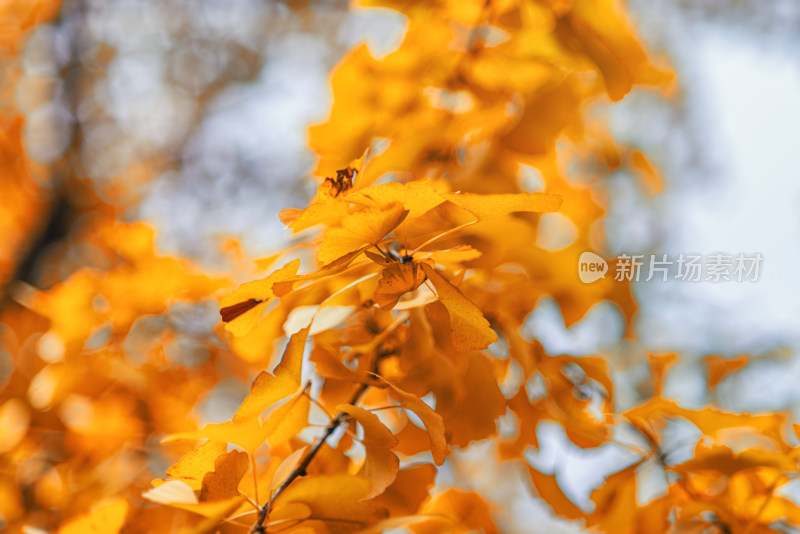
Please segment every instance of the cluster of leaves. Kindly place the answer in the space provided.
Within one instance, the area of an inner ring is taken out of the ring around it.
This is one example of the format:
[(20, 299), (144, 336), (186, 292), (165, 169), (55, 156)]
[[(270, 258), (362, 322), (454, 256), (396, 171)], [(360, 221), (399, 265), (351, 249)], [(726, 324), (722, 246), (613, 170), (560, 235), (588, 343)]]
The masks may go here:
[[(195, 311), (189, 306), (232, 284), (224, 277), (209, 277), (185, 261), (159, 256), (153, 251), (154, 230), (142, 224), (121, 224), (115, 219), (121, 207), (102, 202), (88, 181), (65, 175), (63, 166), (38, 164), (29, 157), (24, 144), (25, 111), (18, 105), (24, 80), (23, 53), (30, 30), (58, 14), (60, 1), (5, 1), (0, 8), (0, 66), (2, 73), (0, 120), (0, 321), (0, 530), (11, 532), (119, 532), (124, 522), (134, 531), (151, 531), (154, 524), (169, 524), (174, 514), (155, 508), (136, 514), (129, 510), (141, 505), (140, 495), (163, 463), (151, 437), (194, 429), (195, 407), (223, 377), (234, 375), (246, 380), (248, 373), (237, 357), (222, 350), (218, 337), (184, 328)], [(61, 196), (78, 206), (78, 223), (65, 242), (46, 248), (41, 279), (62, 281), (40, 292), (20, 280), (30, 278), (30, 257), (48, 232), (48, 220), (58, 222)], [(202, 348), (203, 365), (188, 366), (192, 347)]]
[[(443, 488), (436, 485), (437, 470), (477, 440), (495, 439), (498, 459), (523, 469), (533, 490), (559, 516), (600, 532), (773, 532), (782, 525), (800, 525), (800, 508), (778, 491), (797, 474), (797, 449), (787, 440), (784, 416), (727, 413), (713, 408), (686, 409), (663, 396), (663, 380), (676, 355), (650, 355), (653, 396), (636, 406), (619, 410), (610, 365), (604, 358), (548, 354), (538, 341), (525, 337), (525, 320), (543, 296), (554, 298), (569, 326), (602, 300), (617, 305), (630, 324), (636, 308), (628, 285), (609, 280), (580, 284), (574, 269), (580, 252), (595, 248), (604, 211), (591, 180), (565, 174), (566, 162), (589, 159), (598, 178), (624, 165), (640, 173), (649, 188), (659, 182), (643, 154), (619, 145), (585, 113), (593, 102), (620, 99), (636, 84), (667, 85), (672, 75), (651, 64), (620, 11), (607, 0), (362, 1), (405, 13), (409, 27), (398, 49), (379, 59), (362, 45), (345, 57), (332, 76), (334, 102), (329, 121), (311, 129), (310, 146), (320, 156), (315, 174), (326, 177), (305, 209), (285, 209), (279, 217), (298, 236), (291, 247), (255, 264), (268, 275), (232, 289), (231, 279), (205, 275), (185, 261), (156, 255), (148, 226), (116, 223), (109, 207), (95, 199), (93, 221), (72, 238), (93, 260), (48, 290), (19, 288), (0, 316), (3, 350), (14, 360), (0, 399), (0, 517), (11, 533), (32, 527), (63, 532), (378, 532), (401, 527), (416, 533), (498, 531), (493, 506), (477, 488)], [(622, 445), (636, 457), (591, 493), (591, 512), (566, 497), (557, 474), (539, 470), (526, 452), (539, 447), (537, 430), (543, 422), (558, 425), (580, 449)], [(236, 413), (226, 422), (197, 426), (197, 405), (222, 376), (244, 377), (275, 359), (278, 365), (257, 375)], [(218, 331), (202, 334), (182, 326), (182, 313), (203, 312), (222, 290)], [(558, 213), (559, 223), (574, 229), (574, 240), (559, 248), (541, 246), (545, 217)], [(664, 480), (659, 495), (643, 503), (637, 488), (644, 473), (654, 472)], [(674, 427), (692, 428), (689, 458), (674, 457)], [(709, 378), (715, 384), (737, 365), (709, 358)], [(7, 153), (25, 161), (20, 143)], [(531, 177), (538, 177), (542, 191), (530, 192)], [(504, 416), (512, 423), (502, 430), (497, 421)]]

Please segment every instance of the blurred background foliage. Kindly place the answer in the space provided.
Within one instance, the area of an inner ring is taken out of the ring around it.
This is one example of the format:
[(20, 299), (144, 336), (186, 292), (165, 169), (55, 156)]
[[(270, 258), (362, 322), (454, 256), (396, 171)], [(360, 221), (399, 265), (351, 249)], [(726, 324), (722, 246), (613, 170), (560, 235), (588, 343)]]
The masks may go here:
[[(328, 73), (348, 49), (365, 39), (375, 55), (386, 53), (399, 43), (406, 25), (401, 15), (384, 9), (349, 9), (346, 1), (296, 1), (166, 2), (81, 0), (65, 2), (51, 23), (38, 26), (18, 44), (20, 56), (8, 58), (3, 81), (3, 110), (17, 106), (25, 118), (23, 136), (28, 153), (38, 166), (32, 170), (36, 189), (20, 222), (19, 242), (3, 255), (14, 263), (2, 276), (46, 288), (93, 260), (90, 248), (69, 246), (92, 203), (101, 201), (122, 220), (146, 220), (158, 228), (158, 244), (162, 252), (190, 257), (205, 267), (231, 271), (225, 251), (235, 244), (250, 257), (260, 257), (283, 247), (289, 238), (275, 214), (286, 206), (302, 205), (314, 191), (313, 159), (306, 146), (306, 127), (326, 118), (331, 102)], [(761, 251), (773, 276), (752, 287), (674, 284), (638, 284), (640, 306), (637, 334), (646, 347), (702, 353), (764, 351), (797, 345), (794, 323), (800, 308), (790, 297), (792, 267), (800, 258), (782, 245), (800, 233), (792, 207), (800, 193), (791, 175), (793, 133), (790, 118), (797, 114), (797, 46), (800, 35), (800, 5), (790, 0), (763, 2), (736, 0), (631, 0), (630, 15), (650, 49), (675, 67), (681, 84), (671, 99), (640, 89), (617, 105), (592, 111), (606, 116), (618, 141), (643, 150), (666, 179), (665, 193), (652, 197), (634, 186), (624, 167), (600, 186), (609, 203), (607, 253)], [(541, 311), (545, 342), (552, 336), (555, 349), (592, 352), (619, 343), (620, 318), (599, 310), (584, 329), (566, 333), (544, 303)], [(776, 238), (775, 225), (785, 222), (789, 236)], [(765, 309), (757, 318), (747, 311), (752, 305)], [(747, 135), (763, 140), (757, 146)]]
[[(352, 10), (341, 0), (280, 1), (68, 0), (30, 3), (30, 13), (12, 1), (0, 7), (4, 27), (0, 33), (1, 195), (0, 296), (3, 300), (4, 347), (0, 352), (0, 379), (8, 381), (13, 368), (8, 331), (32, 288), (50, 288), (80, 269), (113, 267), (115, 259), (96, 243), (96, 221), (144, 221), (156, 227), (158, 252), (191, 259), (211, 273), (241, 273), (240, 263), (284, 248), (289, 238), (275, 214), (284, 207), (304, 205), (316, 187), (309, 173), (314, 163), (306, 142), (308, 125), (325, 120), (331, 103), (329, 72), (347, 50), (365, 39), (376, 56), (398, 45), (405, 27), (403, 16), (386, 10)], [(619, 106), (592, 111), (607, 118), (620, 142), (642, 149), (665, 178), (664, 194), (652, 197), (632, 185), (633, 179), (622, 169), (598, 187), (609, 203), (607, 252), (763, 252), (766, 258), (765, 280), (750, 287), (640, 284), (635, 287), (640, 306), (634, 342), (622, 339), (624, 324), (619, 312), (599, 304), (578, 324), (567, 330), (554, 303), (543, 301), (532, 316), (533, 332), (551, 353), (601, 354), (614, 359), (626, 380), (619, 397), (637, 398), (646, 375), (641, 348), (685, 351), (666, 387), (672, 397), (696, 406), (712, 398), (732, 410), (789, 410), (800, 416), (800, 393), (790, 380), (800, 369), (797, 359), (797, 250), (800, 228), (795, 208), (800, 195), (795, 173), (800, 82), (800, 4), (792, 0), (629, 0), (628, 8), (642, 40), (676, 69), (680, 83), (672, 99), (638, 89)], [(212, 332), (217, 318), (214, 303), (174, 307), (166, 316), (139, 323), (129, 343), (142, 343), (171, 329), (178, 338), (168, 359), (184, 364), (219, 357), (226, 361), (209, 376), (185, 376), (188, 399), (217, 384), (201, 406), (200, 420), (222, 419), (243, 392), (247, 371), (216, 353)], [(753, 352), (755, 363), (710, 393), (699, 370), (701, 357), (713, 354), (734, 355)], [(565, 476), (576, 489), (597, 482), (581, 472), (580, 452), (562, 447), (553, 454), (574, 465)], [(108, 413), (129, 412), (124, 395), (112, 395)], [(31, 469), (29, 476), (57, 486), (57, 477)], [(46, 356), (60, 352), (45, 340), (35, 350)], [(145, 239), (138, 235), (114, 234), (111, 241)], [(80, 399), (67, 412), (81, 413)], [(35, 491), (58, 496), (50, 486)], [(49, 20), (26, 32), (35, 20)], [(538, 505), (522, 501), (520, 511)], [(15, 20), (10, 13), (33, 14)]]

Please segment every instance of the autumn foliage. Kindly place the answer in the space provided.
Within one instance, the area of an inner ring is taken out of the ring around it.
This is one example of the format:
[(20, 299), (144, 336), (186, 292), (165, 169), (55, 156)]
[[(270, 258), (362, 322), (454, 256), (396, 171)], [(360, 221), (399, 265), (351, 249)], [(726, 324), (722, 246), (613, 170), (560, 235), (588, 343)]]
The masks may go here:
[[(188, 261), (155, 253), (153, 229), (143, 223), (121, 223), (115, 208), (78, 182), (87, 221), (71, 239), (92, 252), (86, 265), (74, 265), (65, 254), (48, 257), (64, 276), (45, 289), (15, 282), (14, 276), (47, 201), (32, 175), (44, 171), (27, 158), (21, 139), (22, 117), (14, 112), (2, 115), (0, 216), (4, 231), (0, 244), (0, 338), (5, 361), (0, 391), (0, 519), (7, 532), (111, 533), (124, 532), (381, 532), (400, 528), (417, 534), (540, 530), (509, 515), (507, 502), (494, 502), (486, 488), (440, 482), (478, 442), (490, 444), (485, 462), (521, 475), (530, 492), (561, 518), (606, 533), (724, 532), (753, 534), (800, 526), (800, 508), (780, 490), (797, 475), (797, 452), (785, 415), (728, 413), (714, 407), (684, 407), (664, 396), (663, 380), (679, 355), (646, 353), (651, 371), (640, 403), (623, 407), (615, 398), (615, 366), (605, 358), (550, 354), (526, 333), (525, 320), (543, 297), (555, 299), (568, 327), (599, 302), (611, 302), (625, 315), (629, 338), (636, 305), (629, 285), (610, 278), (583, 285), (575, 272), (580, 252), (602, 248), (605, 203), (595, 192), (605, 176), (623, 166), (638, 174), (646, 191), (658, 191), (660, 178), (642, 153), (616, 143), (602, 123), (587, 113), (593, 105), (618, 101), (638, 85), (669, 91), (674, 75), (649, 59), (619, 4), (610, 0), (361, 0), (360, 7), (381, 6), (401, 12), (409, 24), (401, 45), (384, 57), (376, 57), (365, 44), (351, 50), (332, 73), (333, 104), (328, 120), (310, 128), (309, 146), (316, 155), (317, 194), (303, 207), (287, 207), (278, 215), (294, 237), (292, 246), (252, 263), (250, 271), (209, 275)], [(544, 470), (532, 460), (542, 424), (557, 425), (578, 448), (621, 447), (635, 458), (608, 475), (591, 494), (589, 508), (571, 500), (557, 472)], [(253, 383), (227, 421), (200, 425), (197, 409), (209, 391), (227, 377)], [(6, 62), (12, 66), (24, 31), (58, 7), (20, 2), (0, 8), (12, 27), (1, 35)], [(575, 230), (572, 243), (557, 249), (540, 246), (548, 215)], [(709, 389), (748, 363), (707, 357)], [(637, 493), (642, 477), (656, 474), (660, 487), (648, 500)], [(213, 319), (207, 332), (185, 327), (192, 314)], [(693, 439), (676, 455), (676, 426)]]

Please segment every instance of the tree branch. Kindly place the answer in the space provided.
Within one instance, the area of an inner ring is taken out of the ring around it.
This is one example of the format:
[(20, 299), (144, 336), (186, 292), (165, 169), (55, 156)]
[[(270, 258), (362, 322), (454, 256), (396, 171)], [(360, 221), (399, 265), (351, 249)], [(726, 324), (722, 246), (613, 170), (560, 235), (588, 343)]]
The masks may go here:
[[(344, 412), (339, 412), (336, 416), (326, 427), (320, 438), (306, 454), (298, 466), (292, 472), (281, 484), (271, 496), (268, 502), (261, 508), (257, 519), (250, 531), (250, 534), (262, 534), (266, 532), (264, 522), (274, 502), (281, 493), (286, 490), (291, 483), (299, 477), (307, 474), (307, 468), (327, 440), (339, 427), (344, 422), (351, 416)], [(349, 404), (356, 404), (370, 386), (369, 384), (361, 384), (350, 399)]]

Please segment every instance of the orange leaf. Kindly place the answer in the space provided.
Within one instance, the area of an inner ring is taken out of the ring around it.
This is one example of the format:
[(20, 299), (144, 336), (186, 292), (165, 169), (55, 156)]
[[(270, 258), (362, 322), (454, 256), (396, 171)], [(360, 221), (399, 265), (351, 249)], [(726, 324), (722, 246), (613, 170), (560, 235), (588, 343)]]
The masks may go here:
[(636, 493), (636, 468), (642, 463), (639, 461), (618, 472), (608, 476), (602, 486), (592, 491), (590, 498), (595, 503), (595, 509), (587, 518), (587, 526), (599, 525), (603, 531), (624, 532), (634, 534), (635, 530), (638, 503)]
[(249, 418), (221, 423), (211, 423), (198, 430), (174, 434), (163, 439), (162, 443), (184, 439), (208, 439), (237, 444), (252, 454), (266, 440), (266, 434), (257, 416)]
[(284, 279), (273, 284), (272, 288), (276, 296), (282, 297), (292, 291), (299, 281), (300, 283), (308, 281), (317, 280), (337, 274), (349, 267), (352, 261), (362, 253), (370, 245), (366, 245), (345, 255), (325, 265), (316, 271), (308, 274), (292, 276)]
[(723, 380), (728, 373), (738, 370), (747, 365), (749, 358), (746, 354), (735, 358), (730, 359), (715, 355), (710, 355), (703, 358), (708, 370), (708, 384), (709, 388), (713, 388)]
[[(422, 513), (443, 517), (439, 519), (426, 520), (420, 523), (410, 525), (409, 529), (418, 534), (437, 534), (441, 532), (481, 532), (485, 534), (494, 534), (498, 532), (497, 527), (492, 519), (488, 503), (476, 492), (467, 492), (455, 489), (449, 489), (436, 496), (423, 507)], [(442, 524), (442, 519), (446, 519), (447, 523)], [(457, 529), (448, 528), (456, 525)]]
[(700, 410), (692, 410), (683, 408), (673, 401), (658, 396), (640, 405), (632, 408), (622, 415), (637, 426), (646, 426), (660, 420), (678, 417), (685, 419), (697, 426), (699, 430), (709, 438), (716, 439), (721, 431), (734, 428), (747, 428), (749, 432), (756, 432), (783, 448), (789, 447), (783, 436), (783, 429), (787, 418), (785, 414), (779, 413), (755, 414), (727, 412), (708, 407)]
[[(217, 522), (239, 508), (244, 501), (244, 497), (236, 496), (224, 500), (199, 502), (194, 492), (182, 481), (173, 480), (164, 483), (142, 494), (144, 498), (150, 501), (188, 511), (212, 519), (211, 523), (216, 526)], [(206, 532), (211, 528), (199, 531)], [(182, 534), (187, 531), (181, 531)]]
[(268, 418), (264, 423), (262, 427), (267, 440), (272, 448), (278, 447), (287, 443), (304, 429), (308, 426), (308, 417), (310, 406), (310, 400), (308, 396), (300, 392), (298, 396), (288, 401), (276, 409)]
[(555, 514), (561, 517), (569, 519), (578, 519), (584, 517), (583, 511), (574, 504), (563, 492), (554, 475), (546, 475), (528, 465), (529, 475), (540, 497), (549, 504)]
[(338, 170), (336, 178), (327, 178), (318, 186), (316, 198), (308, 207), (302, 210), (292, 208), (283, 210), (279, 214), (281, 221), (292, 229), (295, 233), (307, 228), (321, 224), (333, 225), (347, 215), (350, 198), (345, 199), (347, 193), (352, 188), (354, 175), (361, 172), (366, 154), (361, 158), (352, 162), (346, 169)]
[(722, 474), (726, 476), (731, 476), (738, 471), (760, 467), (769, 467), (784, 471), (790, 471), (796, 469), (796, 461), (782, 453), (769, 451), (757, 448), (748, 448), (736, 453), (728, 447), (721, 445), (706, 445), (700, 441), (696, 448), (694, 458), (673, 467), (675, 471), (686, 473), (698, 473), (709, 472)]
[(461, 387), (458, 395), (449, 402), (442, 400), (441, 407), (437, 400), (437, 408), (443, 416), (448, 442), (452, 445), (464, 447), (474, 440), (483, 439), (493, 435), (497, 430), (495, 420), (506, 412), (506, 401), (493, 375), (489, 362), (481, 353), (466, 354), (466, 366), (456, 378)]
[(435, 467), (426, 463), (405, 468), (399, 471), (393, 483), (379, 496), (372, 500), (376, 505), (387, 508), (392, 515), (410, 515), (416, 513), (422, 503), (427, 497), (430, 489), (433, 485), (437, 471)]
[(375, 302), (383, 309), (391, 309), (396, 305), (400, 297), (406, 293), (414, 290), (422, 284), (425, 280), (425, 274), (417, 262), (412, 261), (407, 263), (391, 263), (381, 271), (381, 277), (374, 295)]
[(427, 430), (430, 440), (432, 457), (436, 465), (441, 465), (444, 461), (447, 450), (447, 444), (444, 432), (444, 424), (441, 416), (423, 401), (416, 396), (403, 390), (389, 382), (385, 381), (393, 391), (396, 397), (400, 397), (399, 400), (403, 407), (413, 412), (421, 419)]
[(431, 181), (420, 180), (404, 184), (390, 182), (369, 187), (352, 194), (347, 198), (350, 203), (368, 203), (374, 205), (384, 205), (393, 202), (400, 202), (409, 213), (409, 218), (417, 217), (444, 202), (445, 198)]
[(492, 329), (480, 310), (470, 301), (452, 284), (428, 264), (421, 263), (423, 270), (436, 289), (439, 299), (446, 308), (450, 317), (450, 324), (453, 347), (462, 352), (470, 352), (484, 349), (497, 340), (497, 335)]
[(264, 279), (246, 283), (221, 299), (221, 308), (220, 312), (222, 319), (226, 324), (226, 329), (237, 336), (241, 336), (249, 332), (260, 318), (262, 312), (276, 296), (273, 292), (272, 286), (276, 282), (295, 275), (300, 265), (299, 258), (287, 264)]
[(292, 336), (284, 352), (283, 358), (272, 374), (262, 371), (251, 384), (250, 391), (243, 401), (232, 421), (238, 421), (259, 415), (265, 410), (280, 400), (293, 394), (300, 388), (303, 356), (310, 327), (306, 327)]
[(656, 169), (643, 152), (634, 149), (629, 152), (628, 157), (628, 163), (633, 170), (637, 171), (648, 191), (653, 194), (661, 193), (663, 189), (663, 181)]
[(666, 353), (658, 355), (650, 353), (646, 354), (650, 363), (653, 386), (653, 396), (661, 396), (663, 391), (663, 384), (667, 370), (678, 361), (678, 355), (674, 353)]
[(408, 213), (399, 202), (380, 207), (370, 207), (348, 215), (342, 219), (341, 226), (329, 229), (325, 233), (317, 257), (320, 262), (327, 264), (364, 246), (375, 244), (404, 220)]
[(194, 491), (187, 483), (180, 480), (170, 480), (168, 481), (153, 481), (154, 484), (161, 482), (157, 486), (147, 491), (142, 493), (142, 497), (150, 501), (157, 503), (170, 505), (179, 504), (188, 504), (192, 505), (198, 503), (198, 498)]
[(366, 450), (366, 459), (359, 474), (370, 481), (372, 490), (364, 498), (370, 498), (380, 494), (395, 481), (399, 468), (399, 458), (389, 450), (397, 444), (397, 440), (390, 430), (380, 421), (376, 415), (359, 407), (347, 404), (337, 406), (337, 410), (351, 415), (364, 427), (364, 435), (362, 442)]
[(128, 509), (128, 502), (122, 499), (119, 499), (101, 506), (88, 513), (71, 520), (59, 528), (58, 534), (118, 534), (124, 524)]
[(282, 461), (274, 472), (270, 484), (270, 493), (272, 493), (291, 473), (299, 464), (308, 448), (309, 447), (301, 447), (293, 452)]
[(184, 456), (175, 464), (166, 470), (166, 474), (171, 478), (183, 481), (190, 486), (193, 490), (197, 490), (201, 489), (203, 477), (209, 472), (214, 470), (215, 460), (227, 451), (227, 444), (222, 441), (209, 440), (196, 448), (195, 450)]
[(328, 528), (325, 532), (337, 533), (354, 531), (371, 523), (380, 517), (379, 511), (368, 501), (363, 499), (371, 490), (370, 482), (362, 477), (344, 474), (302, 477), (296, 480), (282, 493), (276, 499), (274, 505), (274, 514), (281, 514), (283, 509), (296, 503), (307, 504), (311, 509), (313, 518), (323, 521)]
[(239, 483), (249, 467), (249, 458), (247, 453), (235, 449), (218, 457), (214, 463), (214, 471), (208, 473), (203, 477), (200, 497), (200, 501), (216, 501), (225, 500), (238, 495), (238, 487)]

